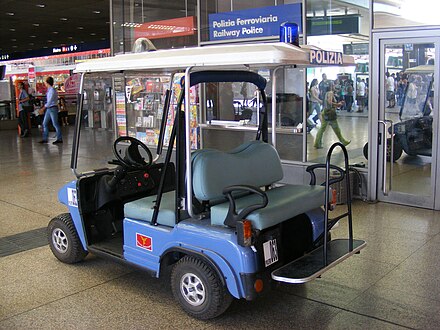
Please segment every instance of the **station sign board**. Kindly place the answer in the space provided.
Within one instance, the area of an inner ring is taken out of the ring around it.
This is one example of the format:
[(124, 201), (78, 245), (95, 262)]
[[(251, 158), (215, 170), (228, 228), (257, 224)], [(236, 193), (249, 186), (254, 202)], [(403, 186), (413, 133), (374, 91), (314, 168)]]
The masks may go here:
[(357, 15), (341, 15), (339, 16), (311, 17), (307, 17), (307, 32), (309, 36), (329, 35), (334, 34), (355, 34), (360, 32), (360, 17)]
[(310, 52), (310, 62), (311, 64), (320, 65), (342, 65), (343, 63), (343, 54), (340, 52), (329, 51), (323, 50), (317, 50), (311, 49)]
[(367, 43), (353, 43), (349, 44), (343, 44), (343, 53), (346, 55), (368, 55), (369, 53), (369, 44)]
[(209, 25), (209, 41), (215, 41), (254, 38), (258, 38), (272, 36), (278, 36), (280, 32), (280, 27), (281, 23), (286, 22), (296, 23), (299, 27), (299, 31), (302, 31), (302, 20), (301, 3), (292, 4), (251, 9), (217, 13), (209, 15), (208, 19)]
[(61, 46), (52, 48), (52, 53), (54, 54), (69, 53), (73, 53), (79, 51), (80, 51), (80, 47), (75, 44), (73, 45)]

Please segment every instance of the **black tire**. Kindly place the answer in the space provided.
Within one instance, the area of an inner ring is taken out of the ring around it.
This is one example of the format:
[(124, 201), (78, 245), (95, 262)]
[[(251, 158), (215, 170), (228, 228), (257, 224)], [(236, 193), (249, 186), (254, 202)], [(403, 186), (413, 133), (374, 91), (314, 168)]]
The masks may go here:
[[(205, 262), (193, 256), (185, 256), (174, 265), (171, 276), (171, 281), (172, 291), (174, 296), (186, 313), (195, 318), (205, 320), (214, 318), (225, 312), (232, 302), (233, 298), (223, 284), (217, 272)], [(197, 289), (196, 294), (191, 290), (187, 289)]]
[(364, 157), (368, 160), (368, 142), (366, 143), (365, 144), (363, 148), (363, 153)]
[[(393, 162), (396, 162), (401, 156), (403, 151), (402, 147), (398, 141), (398, 139), (394, 137), (393, 159)], [(390, 161), (391, 153), (391, 138), (388, 138), (387, 141), (387, 161)]]
[(65, 263), (70, 264), (76, 263), (83, 260), (89, 252), (84, 250), (75, 228), (70, 213), (65, 213), (57, 216), (50, 221), (47, 230), (47, 235), (50, 248), (52, 252), (56, 257), (56, 258)]
[[(401, 156), (403, 152), (403, 150), (400, 144), (397, 139), (394, 139), (393, 161), (394, 162), (396, 162)], [(387, 160), (389, 163), (391, 156), (391, 138), (387, 138), (387, 149), (388, 147), (387, 154)], [(363, 153), (364, 157), (368, 160), (368, 142), (364, 145), (363, 149)]]

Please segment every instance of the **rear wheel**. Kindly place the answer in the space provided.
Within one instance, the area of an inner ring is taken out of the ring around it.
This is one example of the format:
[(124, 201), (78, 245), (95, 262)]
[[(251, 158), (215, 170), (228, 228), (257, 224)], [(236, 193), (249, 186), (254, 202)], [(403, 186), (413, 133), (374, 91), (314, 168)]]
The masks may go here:
[(62, 262), (70, 264), (82, 261), (88, 253), (88, 252), (84, 250), (75, 228), (70, 214), (66, 213), (57, 216), (50, 221), (48, 226), (47, 233), (50, 248), (54, 255)]
[[(401, 156), (403, 152), (403, 150), (400, 144), (396, 138), (394, 138), (393, 155), (393, 162), (396, 162)], [(387, 141), (387, 161), (390, 161), (391, 149), (391, 138), (388, 138)]]
[(233, 299), (225, 287), (216, 271), (211, 268), (208, 264), (201, 260), (192, 256), (185, 256), (176, 263), (171, 274), (171, 283), (173, 294), (175, 298), (186, 312), (193, 317), (204, 320), (214, 318), (223, 313), (229, 306)]

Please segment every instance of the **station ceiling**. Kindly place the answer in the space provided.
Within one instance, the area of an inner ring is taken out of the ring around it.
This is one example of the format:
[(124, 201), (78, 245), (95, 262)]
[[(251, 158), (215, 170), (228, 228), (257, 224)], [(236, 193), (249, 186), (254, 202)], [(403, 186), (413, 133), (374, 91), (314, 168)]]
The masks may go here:
[[(1, 9), (0, 16), (0, 55), (11, 54), (84, 43), (105, 43), (110, 44), (110, 0), (74, 0), (70, 1), (50, 0), (0, 0)], [(197, 5), (195, 0), (176, 0), (172, 1), (154, 0), (134, 0), (134, 6), (142, 5), (142, 17), (148, 21), (149, 18), (156, 19), (160, 17), (164, 19), (175, 17), (175, 11), (185, 12), (188, 7), (193, 8)], [(342, 14), (358, 14), (368, 9), (354, 5), (354, 0), (308, 0), (308, 14), (320, 14), (321, 10), (335, 15)], [(381, 3), (394, 6), (403, 0), (375, 0)], [(399, 17), (395, 18), (385, 15), (388, 23), (393, 19), (400, 19)], [(359, 41), (357, 35), (353, 42)], [(368, 40), (368, 34), (364, 35)]]
[(0, 0), (1, 7), (0, 20), (0, 54), (9, 54), (62, 46), (84, 43), (93, 43), (106, 41), (110, 42), (109, 11), (109, 0), (74, 0), (70, 1), (48, 0)]

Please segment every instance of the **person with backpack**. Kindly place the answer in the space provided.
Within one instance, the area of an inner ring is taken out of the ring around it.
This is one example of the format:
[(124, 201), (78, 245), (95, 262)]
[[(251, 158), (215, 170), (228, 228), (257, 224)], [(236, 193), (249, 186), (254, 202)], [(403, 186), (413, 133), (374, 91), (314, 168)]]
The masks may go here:
[(321, 126), (315, 138), (314, 147), (318, 149), (322, 149), (322, 139), (323, 135), (326, 130), (327, 126), (330, 125), (341, 143), (346, 147), (351, 141), (345, 139), (342, 135), (337, 119), (337, 114), (336, 109), (343, 105), (344, 101), (337, 102), (333, 90), (333, 86), (331, 83), (330, 90), (325, 95), (323, 103), (322, 117), (321, 122), (322, 120)]

